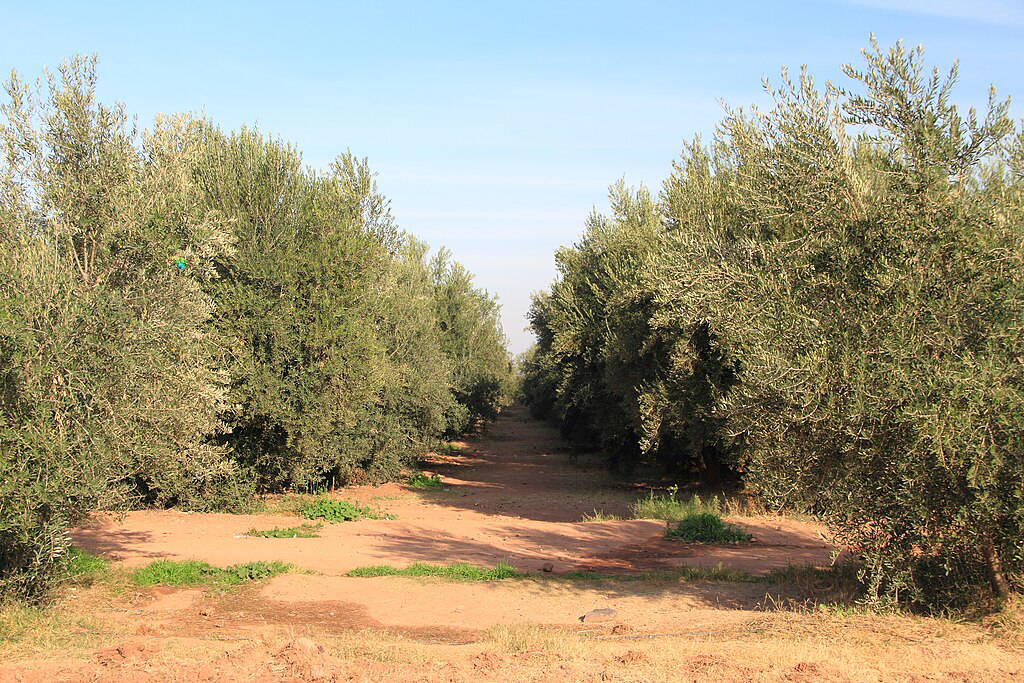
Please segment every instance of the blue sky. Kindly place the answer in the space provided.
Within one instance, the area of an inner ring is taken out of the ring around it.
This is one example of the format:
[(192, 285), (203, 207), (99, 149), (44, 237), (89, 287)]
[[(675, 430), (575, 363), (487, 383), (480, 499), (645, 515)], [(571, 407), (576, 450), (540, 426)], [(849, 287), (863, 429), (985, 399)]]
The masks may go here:
[(604, 209), (607, 185), (620, 178), (657, 187), (687, 138), (710, 134), (721, 115), (720, 99), (733, 106), (762, 102), (761, 79), (777, 74), (780, 66), (807, 64), (819, 80), (841, 80), (839, 65), (857, 59), (873, 31), (884, 46), (898, 39), (925, 46), (927, 59), (945, 70), (955, 56), (961, 59), (960, 103), (982, 105), (990, 82), (1004, 95), (1024, 96), (1024, 1), (878, 0), (818, 2), (477, 2), (243, 3), (4, 3), (0, 66), (29, 77), (75, 53), (99, 54), (101, 98), (122, 101), (147, 126), (157, 112), (200, 111), (228, 129), (250, 124), (297, 145), (309, 166), (322, 167), (344, 149), (368, 157), (402, 227), (435, 246), (445, 245), (476, 274), (478, 283), (500, 297), (512, 350), (519, 352), (530, 344), (525, 318), (530, 292), (545, 288), (554, 276), (553, 250), (575, 241), (591, 208)]

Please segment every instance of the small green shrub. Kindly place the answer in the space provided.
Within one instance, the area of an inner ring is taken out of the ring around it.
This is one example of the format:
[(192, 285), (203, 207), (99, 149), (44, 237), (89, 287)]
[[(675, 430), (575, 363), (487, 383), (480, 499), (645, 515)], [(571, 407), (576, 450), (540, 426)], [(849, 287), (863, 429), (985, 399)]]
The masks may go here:
[(461, 563), (457, 563), (446, 565), (436, 565), (417, 563), (402, 569), (383, 565), (362, 567), (354, 569), (348, 572), (346, 576), (364, 578), (388, 576), (427, 577), (437, 577), (455, 581), (491, 581), (525, 577), (526, 575), (508, 564), (500, 563), (491, 568), (482, 567)]
[(362, 506), (344, 500), (319, 497), (300, 510), (300, 515), (308, 519), (321, 519), (333, 523), (366, 519), (393, 519), (394, 516), (378, 512), (367, 506)]
[(676, 527), (667, 532), (667, 537), (691, 542), (706, 543), (745, 543), (751, 541), (752, 536), (736, 526), (725, 522), (718, 515), (711, 513), (691, 514), (680, 521)]
[(265, 530), (250, 529), (246, 534), (246, 536), (268, 538), (314, 538), (319, 537), (319, 531), (322, 527), (322, 524), (304, 524), (293, 527), (275, 527), (271, 529)]
[(445, 487), (438, 474), (434, 474), (429, 476), (423, 473), (416, 473), (410, 477), (407, 483), (410, 487), (420, 489), (440, 489)]
[(202, 586), (223, 588), (239, 585), (246, 582), (269, 578), (288, 571), (289, 565), (279, 562), (270, 562), (260, 561), (230, 566), (222, 569), (200, 561), (183, 561), (159, 560), (132, 572), (131, 579), (140, 586), (168, 586), (191, 587)]
[(229, 585), (235, 585), (251, 581), (263, 580), (286, 572), (291, 568), (287, 564), (277, 561), (271, 562), (257, 561), (243, 564), (229, 566), (220, 572), (221, 579)]

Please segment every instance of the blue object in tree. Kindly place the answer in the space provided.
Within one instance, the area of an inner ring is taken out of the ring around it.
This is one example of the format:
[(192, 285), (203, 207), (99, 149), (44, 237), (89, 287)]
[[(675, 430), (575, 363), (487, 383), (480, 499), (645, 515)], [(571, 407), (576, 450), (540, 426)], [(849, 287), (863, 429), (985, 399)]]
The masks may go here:
[(183, 258), (179, 258), (176, 262), (176, 267), (180, 270), (184, 270), (185, 268), (185, 261)]

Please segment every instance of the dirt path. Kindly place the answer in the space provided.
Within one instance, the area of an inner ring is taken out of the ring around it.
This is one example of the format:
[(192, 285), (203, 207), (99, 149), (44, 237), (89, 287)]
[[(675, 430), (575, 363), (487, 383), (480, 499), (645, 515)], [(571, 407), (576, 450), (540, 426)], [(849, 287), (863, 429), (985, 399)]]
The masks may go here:
[[(1010, 680), (1022, 673), (1019, 647), (997, 642), (978, 629), (905, 617), (863, 617), (783, 610), (789, 587), (645, 577), (584, 580), (559, 575), (583, 568), (616, 575), (683, 566), (731, 568), (754, 574), (793, 564), (826, 564), (830, 554), (815, 525), (779, 518), (734, 518), (756, 537), (749, 546), (697, 546), (663, 540), (664, 523), (650, 520), (582, 522), (580, 517), (596, 509), (625, 517), (639, 492), (617, 484), (601, 469), (573, 465), (554, 431), (512, 408), (456, 454), (431, 456), (425, 467), (443, 477), (444, 490), (421, 492), (399, 484), (346, 489), (338, 495), (391, 512), (398, 519), (325, 525), (318, 539), (274, 539), (245, 537), (247, 529), (297, 525), (301, 520), (285, 515), (186, 514), (174, 511), (141, 511), (119, 518), (101, 515), (73, 534), (76, 544), (129, 567), (159, 558), (204, 560), (219, 566), (258, 560), (282, 560), (305, 570), (229, 591), (136, 587), (115, 583), (68, 591), (55, 608), (42, 613), (0, 612), (0, 681), (528, 681), (969, 680)], [(353, 567), (380, 564), (403, 567), (415, 562), (493, 564), (504, 561), (537, 574), (529, 579), (468, 583), (396, 577), (356, 578), (344, 576)], [(608, 621), (582, 623), (578, 617), (600, 607), (614, 611)]]
[(392, 512), (398, 519), (329, 525), (315, 539), (269, 539), (244, 536), (247, 529), (297, 525), (296, 518), (278, 515), (191, 514), (174, 511), (137, 511), (121, 519), (103, 515), (75, 533), (75, 543), (130, 565), (144, 564), (155, 558), (200, 559), (220, 566), (256, 560), (283, 560), (323, 574), (339, 575), (359, 566), (382, 564), (403, 567), (415, 562), (493, 564), (505, 561), (525, 571), (539, 571), (549, 562), (557, 573), (582, 569), (621, 572), (684, 566), (729, 568), (757, 574), (791, 565), (828, 564), (829, 550), (815, 525), (784, 519), (734, 519), (754, 535), (754, 543), (742, 546), (700, 546), (664, 540), (664, 522), (654, 520), (580, 522), (583, 515), (597, 509), (626, 518), (637, 492), (616, 485), (601, 468), (586, 469), (570, 464), (562, 442), (550, 428), (527, 417), (521, 408), (511, 408), (476, 439), (467, 443), (463, 454), (430, 456), (427, 467), (441, 475), (446, 489), (419, 493), (399, 484), (346, 489), (343, 497)]

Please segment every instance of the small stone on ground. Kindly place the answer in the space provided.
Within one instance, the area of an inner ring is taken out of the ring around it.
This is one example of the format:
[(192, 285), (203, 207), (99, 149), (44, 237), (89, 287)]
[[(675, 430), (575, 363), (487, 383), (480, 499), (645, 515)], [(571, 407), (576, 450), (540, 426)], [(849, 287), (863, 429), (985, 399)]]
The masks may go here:
[(586, 613), (579, 618), (580, 622), (589, 623), (608, 621), (614, 618), (616, 611), (610, 608), (597, 608)]

